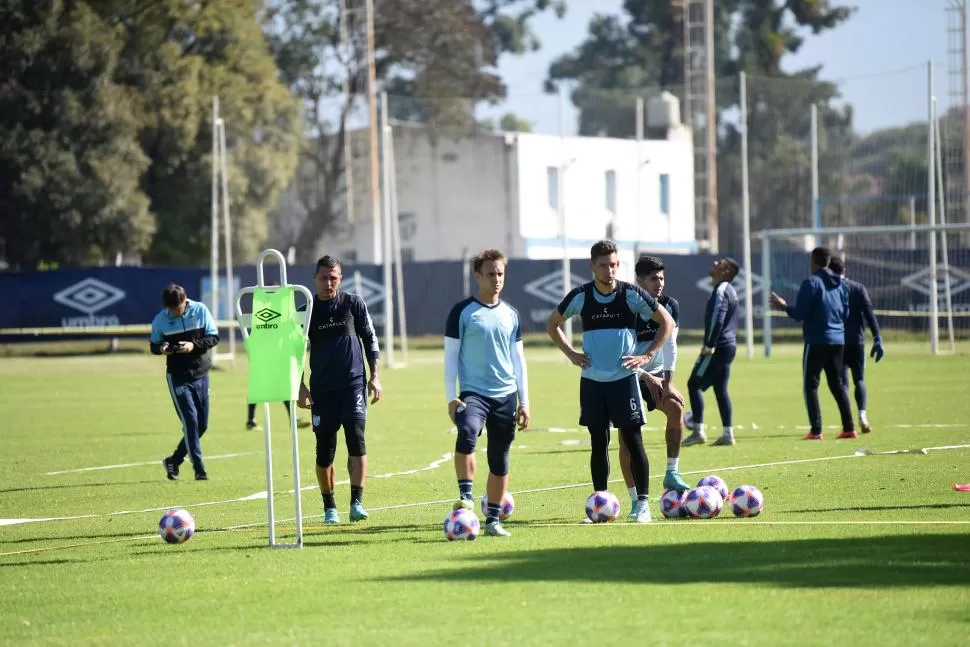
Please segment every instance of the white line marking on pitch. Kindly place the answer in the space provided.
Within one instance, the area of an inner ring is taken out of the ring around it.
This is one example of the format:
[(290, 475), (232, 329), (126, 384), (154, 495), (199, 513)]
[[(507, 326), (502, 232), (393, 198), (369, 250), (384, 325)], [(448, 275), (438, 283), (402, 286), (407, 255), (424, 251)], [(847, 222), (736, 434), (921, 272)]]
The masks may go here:
[[(263, 491), (235, 499), (190, 504), (162, 506), (140, 510), (121, 511), (104, 514), (97, 514), (29, 519), (0, 519), (0, 526), (50, 521), (71, 520), (162, 511), (177, 507), (189, 508), (227, 504), (265, 499), (267, 494)], [(682, 472), (686, 475), (691, 475), (809, 463), (859, 458), (863, 455), (854, 453), (847, 455), (802, 459), (698, 470)], [(390, 476), (410, 474), (435, 469), (450, 460), (452, 454), (448, 453), (424, 467), (397, 473), (371, 476), (371, 478), (389, 478)], [(378, 511), (438, 505), (454, 500), (453, 499), (429, 501), (371, 508), (371, 511)], [(516, 491), (511, 494), (525, 494), (585, 487), (590, 488), (589, 483), (579, 483)], [(923, 448), (929, 451), (937, 451), (970, 448), (970, 444)], [(264, 526), (265, 522), (231, 527), (226, 529), (237, 529)], [(623, 479), (611, 479), (609, 483), (618, 483)], [(654, 474), (650, 478), (661, 478), (661, 474)], [(318, 486), (306, 486), (306, 490), (313, 489)], [(293, 521), (289, 519), (279, 519), (280, 522)], [(347, 484), (346, 480), (338, 484)], [(304, 516), (305, 519), (313, 516)]]
[[(47, 472), (47, 476), (94, 471), (114, 469), (139, 466), (156, 465), (161, 464), (161, 460), (152, 461), (89, 467)], [(216, 460), (256, 454), (260, 452), (242, 452), (238, 453), (234, 453), (210, 456), (205, 457), (206, 460)]]
[[(262, 491), (232, 499), (177, 505), (170, 505), (137, 510), (125, 510), (106, 513), (42, 518), (22, 518), (0, 519), (0, 526), (7, 526), (31, 523), (117, 516), (123, 515), (163, 511), (177, 507), (190, 508), (263, 500), (267, 499), (267, 491)], [(388, 478), (415, 474), (436, 469), (450, 461), (453, 457), (453, 453), (447, 453), (423, 467), (403, 471), (372, 475), (367, 478)], [(301, 487), (301, 491), (318, 489), (318, 484)], [(336, 483), (336, 485), (347, 485), (350, 481), (344, 480)], [(279, 493), (283, 494), (292, 493), (293, 489)]]

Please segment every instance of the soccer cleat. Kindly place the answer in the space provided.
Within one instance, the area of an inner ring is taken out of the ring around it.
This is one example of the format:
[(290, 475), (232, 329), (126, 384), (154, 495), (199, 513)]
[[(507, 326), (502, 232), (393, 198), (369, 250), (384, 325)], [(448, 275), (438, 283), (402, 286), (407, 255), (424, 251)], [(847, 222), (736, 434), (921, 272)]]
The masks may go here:
[(705, 444), (707, 441), (706, 436), (702, 433), (698, 432), (694, 432), (684, 439), (681, 446), (689, 446), (701, 444)]
[(837, 436), (837, 439), (855, 439), (858, 437), (856, 432), (853, 430), (845, 430)]
[(868, 420), (864, 420), (860, 419), (859, 424), (860, 422), (860, 427), (861, 433), (866, 434), (871, 433), (872, 430)]
[(353, 502), (350, 506), (349, 518), (351, 522), (363, 521), (368, 519), (369, 515), (360, 502)]
[(325, 508), (324, 513), (324, 519), (323, 523), (329, 525), (336, 524), (340, 524), (339, 516), (338, 512), (336, 508)]
[(170, 460), (170, 458), (165, 458), (162, 462), (166, 472), (166, 476), (168, 480), (179, 480), (179, 466)]
[(473, 500), (469, 499), (460, 499), (453, 504), (453, 510), (465, 509), (468, 510), (474, 510), (474, 504)]
[(246, 422), (246, 429), (249, 430), (258, 430), (259, 428), (258, 424), (253, 420), (250, 420)]
[(811, 433), (809, 433), (802, 439), (805, 440), (823, 440), (823, 436), (822, 433), (815, 434)]
[(489, 536), (498, 537), (510, 537), (511, 533), (505, 529), (500, 521), (493, 521), (485, 524), (485, 534)]
[(733, 446), (735, 443), (734, 436), (722, 435), (713, 441), (712, 445), (717, 446)]
[(638, 507), (638, 501), (634, 500), (631, 505), (631, 509), (628, 515), (627, 515), (630, 520), (635, 519), (637, 515)]
[(955, 491), (966, 492), (970, 492), (970, 483), (958, 484), (960, 483), (954, 483), (952, 487)]
[(196, 471), (195, 474), (195, 480), (198, 481), (205, 481), (209, 480), (208, 477), (207, 473), (204, 471)]
[(647, 501), (638, 501), (636, 507), (636, 514), (634, 518), (637, 523), (648, 523), (652, 522), (652, 518)]
[[(674, 490), (678, 492), (684, 492), (690, 489), (690, 485), (685, 482), (677, 470), (666, 470), (663, 481), (663, 487), (667, 490)], [(632, 512), (630, 516), (635, 516)]]

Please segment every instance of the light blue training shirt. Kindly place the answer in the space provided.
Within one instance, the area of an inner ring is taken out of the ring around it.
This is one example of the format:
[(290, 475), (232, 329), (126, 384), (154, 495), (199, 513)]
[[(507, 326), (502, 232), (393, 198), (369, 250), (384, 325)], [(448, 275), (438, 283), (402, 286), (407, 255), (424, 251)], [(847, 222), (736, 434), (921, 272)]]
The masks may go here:
[(459, 340), (458, 372), (459, 392), (471, 392), (481, 396), (498, 398), (517, 392), (517, 385), (512, 357), (517, 343), (522, 339), (519, 312), (501, 299), (495, 306), (485, 305), (471, 297), (456, 304), (452, 309), (447, 319), (445, 337)]

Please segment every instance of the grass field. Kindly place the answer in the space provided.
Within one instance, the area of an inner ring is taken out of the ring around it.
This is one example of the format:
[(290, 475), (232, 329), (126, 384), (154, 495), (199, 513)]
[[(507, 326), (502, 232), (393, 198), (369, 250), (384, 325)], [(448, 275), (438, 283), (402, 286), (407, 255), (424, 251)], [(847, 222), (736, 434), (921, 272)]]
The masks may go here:
[[(585, 430), (576, 429), (578, 374), (550, 349), (529, 349), (534, 431), (519, 434), (513, 451), (511, 488), (517, 502), (509, 540), (483, 537), (472, 543), (445, 541), (440, 524), (457, 492), (451, 460), (455, 437), (444, 413), (439, 352), (413, 352), (408, 368), (384, 371), (385, 400), (371, 409), (367, 432), (371, 473), (364, 498), (372, 517), (367, 523), (324, 528), (316, 487), (303, 491), (307, 546), (299, 552), (266, 548), (265, 500), (250, 496), (264, 490), (263, 434), (244, 431), (245, 364), (213, 373), (213, 418), (203, 444), (211, 480), (168, 482), (160, 464), (181, 434), (157, 358), (140, 355), (0, 359), (0, 518), (0, 644), (582, 645), (965, 645), (970, 639), (970, 495), (951, 491), (953, 481), (970, 481), (970, 356), (929, 357), (924, 346), (889, 345), (886, 360), (869, 368), (871, 436), (837, 442), (832, 428), (822, 443), (803, 443), (805, 416), (800, 389), (799, 347), (778, 347), (775, 358), (736, 361), (733, 384), (737, 446), (685, 448), (680, 466), (690, 482), (710, 473), (763, 489), (767, 510), (757, 519), (664, 521), (653, 502), (654, 524), (579, 525), (590, 488)], [(286, 415), (278, 403), (273, 408), (279, 515), (293, 517)], [(186, 506), (196, 517), (198, 533), (187, 545), (168, 546), (154, 533), (162, 509)], [(659, 496), (664, 459), (662, 420), (654, 414), (644, 435), (652, 464), (651, 497)], [(301, 430), (301, 472), (305, 486), (313, 486), (313, 433)], [(928, 454), (853, 456), (860, 447), (875, 451), (928, 448)], [(822, 389), (825, 424), (838, 422), (831, 397)], [(338, 502), (345, 521), (349, 492), (345, 482), (338, 489)], [(278, 528), (282, 539), (293, 533), (292, 518)], [(708, 422), (717, 421), (716, 406), (708, 394)], [(681, 350), (683, 371), (697, 348)], [(484, 490), (484, 455), (475, 494)], [(628, 505), (622, 482), (610, 486)]]

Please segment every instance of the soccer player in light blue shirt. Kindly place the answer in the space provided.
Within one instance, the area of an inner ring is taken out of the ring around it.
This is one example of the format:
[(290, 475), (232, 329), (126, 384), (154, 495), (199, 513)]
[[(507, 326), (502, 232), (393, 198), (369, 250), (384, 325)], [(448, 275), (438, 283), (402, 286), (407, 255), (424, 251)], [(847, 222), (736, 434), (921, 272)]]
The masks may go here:
[[(636, 521), (643, 523), (652, 521), (647, 502), (649, 468), (640, 430), (644, 420), (639, 384), (635, 372), (637, 368), (650, 364), (671, 334), (674, 326), (669, 313), (657, 303), (655, 298), (637, 286), (616, 279), (619, 262), (615, 243), (604, 239), (591, 246), (589, 267), (596, 279), (571, 291), (547, 320), (546, 331), (560, 350), (573, 364), (582, 368), (580, 384), (580, 424), (587, 427), (591, 437), (592, 452), (590, 466), (594, 491), (607, 490), (610, 469), (609, 458), (610, 424), (618, 428), (631, 455), (631, 465), (637, 494)], [(642, 355), (636, 352), (636, 320), (639, 315), (644, 315), (659, 324), (654, 340)], [(583, 353), (574, 349), (559, 327), (569, 318), (577, 315), (581, 317), (583, 329), (582, 340)]]
[(452, 308), (446, 323), (444, 374), (448, 414), (457, 429), (455, 467), (459, 490), (459, 499), (454, 508), (473, 509), (473, 482), (476, 468), (475, 449), (477, 439), (484, 426), (488, 438), (487, 457), (489, 467), (485, 535), (504, 537), (511, 536), (500, 522), (501, 505), (508, 486), (509, 454), (516, 430), (525, 430), (530, 420), (526, 366), (518, 311), (499, 298), (504, 285), (507, 259), (499, 250), (489, 249), (474, 258), (474, 269), (480, 292), (475, 296), (461, 301)]

